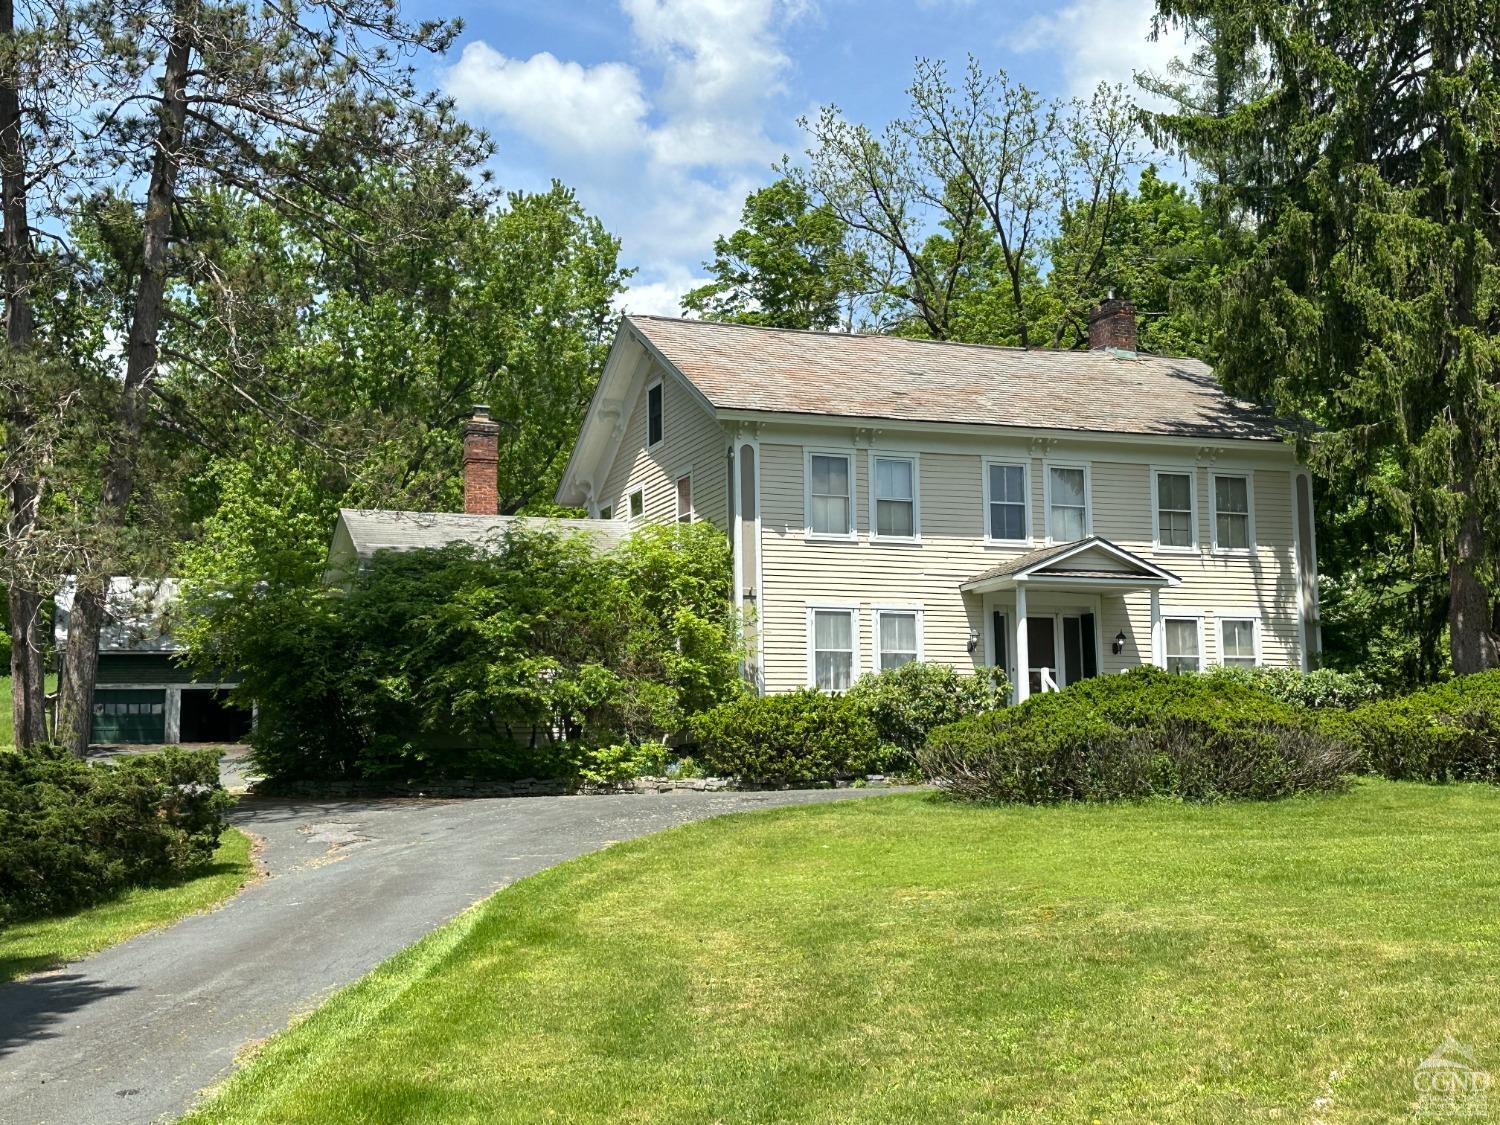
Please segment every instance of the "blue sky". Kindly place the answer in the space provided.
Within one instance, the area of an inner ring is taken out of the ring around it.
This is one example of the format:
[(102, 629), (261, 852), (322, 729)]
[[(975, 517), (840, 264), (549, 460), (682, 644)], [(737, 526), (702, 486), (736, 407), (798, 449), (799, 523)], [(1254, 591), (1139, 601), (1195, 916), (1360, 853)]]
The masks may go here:
[(448, 57), (431, 65), (428, 80), (454, 97), (463, 116), (488, 130), (499, 144), (493, 170), (505, 188), (534, 189), (560, 178), (623, 240), (623, 256), (638, 272), (623, 305), (633, 312), (676, 312), (679, 294), (699, 282), (715, 236), (734, 229), (745, 193), (773, 179), (772, 162), (806, 147), (796, 118), (833, 101), (852, 119), (879, 126), (903, 110), (914, 58), (926, 55), (961, 65), (967, 52), (1050, 95), (1086, 94), (1100, 81), (1129, 82), (1134, 71), (1164, 67), (1175, 45), (1148, 41), (1151, 0), (1068, 0), (1001, 4), (972, 0), (881, 0), (640, 0), (445, 2), (407, 0), (407, 15), (462, 17), (466, 30)]

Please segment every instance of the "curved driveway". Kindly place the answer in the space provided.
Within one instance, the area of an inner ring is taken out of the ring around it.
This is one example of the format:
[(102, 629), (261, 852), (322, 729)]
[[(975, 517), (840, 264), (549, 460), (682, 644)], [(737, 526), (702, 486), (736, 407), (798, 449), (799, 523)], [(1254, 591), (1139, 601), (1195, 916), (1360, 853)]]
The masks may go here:
[(285, 1027), (289, 1020), (493, 891), (519, 878), (607, 844), (727, 812), (858, 797), (868, 789), (763, 793), (672, 793), (594, 797), (548, 797), (455, 801), (402, 800), (357, 802), (244, 801), (230, 819), (266, 842), (262, 859), (269, 876), (220, 908), (129, 941), (64, 969), (0, 986), (0, 1121), (22, 1123), (150, 1122), (185, 1111), (199, 1091), (227, 1075), (239, 1050)]

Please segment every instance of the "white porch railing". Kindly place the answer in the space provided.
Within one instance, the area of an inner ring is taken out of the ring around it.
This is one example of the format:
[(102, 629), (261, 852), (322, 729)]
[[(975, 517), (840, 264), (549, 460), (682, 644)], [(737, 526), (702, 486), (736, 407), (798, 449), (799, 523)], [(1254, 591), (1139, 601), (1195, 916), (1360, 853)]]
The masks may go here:
[(1058, 692), (1060, 689), (1055, 679), (1052, 674), (1052, 670), (1048, 667), (1043, 666), (1039, 670), (1040, 674), (1039, 676), (1042, 693), (1053, 692)]

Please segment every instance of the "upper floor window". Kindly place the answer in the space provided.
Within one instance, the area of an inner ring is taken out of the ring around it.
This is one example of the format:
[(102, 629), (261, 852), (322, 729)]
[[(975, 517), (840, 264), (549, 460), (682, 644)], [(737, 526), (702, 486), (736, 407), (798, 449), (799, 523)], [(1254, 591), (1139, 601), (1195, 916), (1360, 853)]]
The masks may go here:
[(822, 691), (843, 691), (849, 688), (853, 680), (855, 631), (855, 609), (817, 609), (810, 612), (810, 667), (812, 686)]
[(1255, 638), (1256, 623), (1254, 619), (1222, 619), (1220, 623), (1221, 633), (1221, 662), (1226, 666), (1253, 667), (1258, 663)]
[(1159, 472), (1155, 474), (1156, 524), (1156, 545), (1160, 548), (1192, 548), (1195, 544), (1192, 494), (1193, 479), (1191, 473)]
[(1087, 534), (1088, 520), (1088, 471), (1082, 466), (1050, 466), (1048, 472), (1048, 537), (1055, 542), (1067, 542), (1083, 538)]
[(694, 515), (692, 496), (692, 479), (691, 474), (685, 474), (676, 480), (676, 518), (679, 523), (691, 523)]
[(1213, 509), (1214, 547), (1218, 550), (1249, 550), (1253, 544), (1249, 477), (1241, 475), (1214, 475), (1213, 480)]
[(1201, 621), (1197, 618), (1166, 618), (1163, 623), (1164, 631), (1164, 653), (1166, 670), (1172, 673), (1198, 672), (1202, 670), (1201, 647), (1200, 641)]
[(663, 440), (663, 384), (659, 382), (650, 387), (647, 392), (647, 447), (654, 446)]
[(877, 671), (885, 671), (919, 660), (919, 612), (915, 610), (877, 610), (876, 621)]
[(873, 493), (875, 505), (873, 535), (877, 538), (915, 538), (917, 534), (916, 465), (914, 458), (877, 456), (873, 460)]
[(808, 458), (808, 502), (807, 525), (810, 532), (817, 535), (850, 536), (853, 532), (852, 457), (847, 454), (809, 453)]
[(987, 530), (990, 540), (1025, 542), (1029, 535), (1027, 527), (1026, 467), (1021, 464), (990, 463), (987, 467), (987, 497), (988, 517)]

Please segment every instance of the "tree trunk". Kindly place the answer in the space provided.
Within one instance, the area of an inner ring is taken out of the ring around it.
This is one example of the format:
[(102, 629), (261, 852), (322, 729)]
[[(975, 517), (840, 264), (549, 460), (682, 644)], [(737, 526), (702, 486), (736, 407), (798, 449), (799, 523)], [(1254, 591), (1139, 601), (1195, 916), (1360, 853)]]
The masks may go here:
[[(6, 313), (7, 362), (14, 364), (12, 379), (25, 374), (20, 365), (33, 349), (34, 315), (31, 290), (33, 253), (26, 188), (27, 175), (17, 61), (12, 55), (0, 76), (0, 211), (3, 215), (3, 282)], [(9, 604), (12, 635), (11, 665), (13, 730), (16, 745), (25, 746), (45, 740), (45, 683), (42, 656), (42, 598), (18, 579), (12, 565)], [(25, 442), (33, 422), (23, 388), (18, 379), (6, 404), (7, 533), (12, 553), (27, 536), (35, 523), (38, 489)], [(13, 0), (0, 0), (0, 40), (14, 46), (15, 21)]]
[(1449, 629), (1453, 672), (1462, 675), (1500, 668), (1500, 635), (1495, 631), (1497, 611), (1491, 592), (1480, 579), (1477, 570), (1484, 556), (1484, 533), (1479, 515), (1470, 515), (1460, 528), (1450, 569)]
[[(181, 0), (175, 9), (163, 76), (156, 149), (145, 201), (141, 263), (126, 354), (126, 370), (116, 408), (112, 439), (106, 464), (99, 508), (99, 525), (110, 529), (124, 526), (135, 482), (134, 469), (150, 387), (156, 376), (159, 331), (166, 288), (176, 184), (183, 159), (187, 105), (186, 90), (197, 11), (196, 0)], [(98, 657), (97, 645), (106, 609), (105, 584), (101, 578), (80, 576), (70, 627), (58, 720), (58, 739), (80, 757), (87, 751)]]

